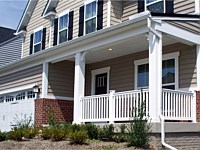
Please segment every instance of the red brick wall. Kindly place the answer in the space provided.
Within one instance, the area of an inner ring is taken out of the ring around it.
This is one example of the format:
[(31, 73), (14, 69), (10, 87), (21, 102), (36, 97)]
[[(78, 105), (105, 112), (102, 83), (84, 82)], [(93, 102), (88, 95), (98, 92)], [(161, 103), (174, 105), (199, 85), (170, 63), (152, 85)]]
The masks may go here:
[(56, 121), (60, 123), (67, 122), (72, 122), (73, 120), (73, 101), (62, 100), (48, 99), (36, 99), (35, 102), (35, 125), (49, 124), (48, 123), (48, 114), (49, 110), (53, 110), (53, 111), (55, 115)]
[(197, 109), (196, 107), (197, 115), (197, 122), (200, 122), (200, 91), (197, 91), (196, 94), (196, 103)]

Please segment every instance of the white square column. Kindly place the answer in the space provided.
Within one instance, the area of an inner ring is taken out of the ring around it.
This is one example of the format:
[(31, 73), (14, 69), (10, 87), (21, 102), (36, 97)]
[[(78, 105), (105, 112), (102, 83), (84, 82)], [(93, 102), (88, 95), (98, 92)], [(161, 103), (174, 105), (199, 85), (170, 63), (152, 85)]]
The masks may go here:
[(149, 114), (152, 122), (160, 122), (159, 117), (159, 116), (161, 112), (162, 91), (162, 33), (155, 30), (156, 34), (152, 32), (149, 32)]
[(200, 45), (196, 45), (196, 62), (197, 76), (197, 89), (199, 92), (200, 88)]
[(48, 94), (48, 77), (49, 63), (47, 62), (43, 62), (43, 66), (42, 79), (42, 85), (41, 98), (46, 98)]
[(84, 97), (85, 89), (85, 54), (81, 53), (76, 53), (75, 58), (75, 71), (74, 88), (74, 114), (73, 123), (80, 124), (81, 122), (81, 114), (82, 116), (81, 111), (82, 113), (80, 98)]

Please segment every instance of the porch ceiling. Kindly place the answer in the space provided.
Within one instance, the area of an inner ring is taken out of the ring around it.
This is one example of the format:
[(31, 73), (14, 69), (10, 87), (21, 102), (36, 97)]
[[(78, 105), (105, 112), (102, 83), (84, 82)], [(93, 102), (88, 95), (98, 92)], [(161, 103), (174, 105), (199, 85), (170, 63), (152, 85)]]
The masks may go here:
[[(120, 41), (120, 42), (115, 43), (111, 43), (103, 47), (103, 48), (101, 47), (97, 49), (90, 51), (86, 54), (86, 63), (88, 64), (106, 60), (122, 56), (141, 51), (148, 50), (148, 43), (147, 34), (145, 34), (132, 38)], [(165, 35), (163, 35), (163, 46), (169, 45), (172, 44), (179, 42)], [(107, 50), (111, 47), (112, 51)]]

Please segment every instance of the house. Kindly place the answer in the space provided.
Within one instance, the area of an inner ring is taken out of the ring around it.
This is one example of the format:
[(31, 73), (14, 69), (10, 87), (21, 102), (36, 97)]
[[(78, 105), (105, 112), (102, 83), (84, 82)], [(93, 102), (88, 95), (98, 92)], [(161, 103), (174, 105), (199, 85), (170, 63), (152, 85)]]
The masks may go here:
[(12, 62), (21, 58), (22, 42), (22, 38), (20, 36), (16, 36), (13, 34), (17, 31), (8, 28), (2, 27), (0, 27), (0, 66), (2, 66)]
[(60, 1), (58, 0), (29, 0), (28, 4), (17, 29), (16, 34), (24, 36), (22, 54), (21, 59), (0, 68), (0, 94), (1, 98), (0, 111), (0, 128), (7, 130), (15, 114), (32, 115), (34, 119), (34, 124), (47, 124), (48, 109), (54, 109), (58, 121), (69, 121), (74, 123), (99, 122), (108, 122), (112, 123), (128, 121), (130, 117), (130, 110), (134, 107), (138, 107), (140, 103), (141, 99), (146, 103), (146, 112), (150, 117), (152, 122), (155, 126), (155, 132), (161, 132), (158, 128), (161, 114), (165, 120), (179, 121), (179, 123), (170, 122), (177, 129), (170, 129), (174, 132), (192, 132), (194, 136), (199, 132), (200, 112), (200, 67), (200, 4), (198, 0), (157, 0), (153, 1), (143, 0), (121, 0), (117, 1), (107, 0)]

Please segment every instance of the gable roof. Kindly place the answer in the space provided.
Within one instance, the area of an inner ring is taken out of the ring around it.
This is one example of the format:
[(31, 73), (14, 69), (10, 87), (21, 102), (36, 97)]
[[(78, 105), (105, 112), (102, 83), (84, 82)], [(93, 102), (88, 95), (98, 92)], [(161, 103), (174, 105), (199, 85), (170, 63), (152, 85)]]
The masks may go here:
[(18, 33), (23, 30), (26, 30), (26, 27), (31, 17), (35, 7), (38, 1), (39, 0), (30, 0), (28, 1), (22, 16), (20, 21), (18, 25), (16, 33)]
[(14, 37), (15, 35), (14, 36), (15, 30), (3, 27), (0, 27), (0, 43), (2, 43)]
[(45, 17), (48, 13), (52, 11), (55, 12), (55, 7), (57, 6), (58, 2), (58, 0), (48, 0), (48, 1), (43, 11), (42, 16)]

